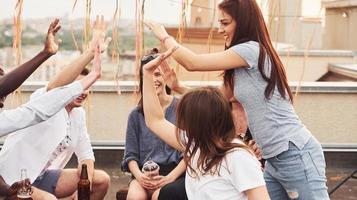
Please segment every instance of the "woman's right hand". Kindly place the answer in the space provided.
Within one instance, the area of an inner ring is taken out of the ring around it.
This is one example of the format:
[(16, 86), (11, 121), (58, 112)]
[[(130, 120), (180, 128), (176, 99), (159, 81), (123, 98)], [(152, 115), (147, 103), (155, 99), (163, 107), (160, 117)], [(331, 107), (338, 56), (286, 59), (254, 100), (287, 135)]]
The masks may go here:
[(135, 177), (136, 179), (143, 188), (150, 190), (156, 189), (156, 184), (153, 184), (152, 179), (143, 173), (141, 173), (137, 176), (139, 177)]

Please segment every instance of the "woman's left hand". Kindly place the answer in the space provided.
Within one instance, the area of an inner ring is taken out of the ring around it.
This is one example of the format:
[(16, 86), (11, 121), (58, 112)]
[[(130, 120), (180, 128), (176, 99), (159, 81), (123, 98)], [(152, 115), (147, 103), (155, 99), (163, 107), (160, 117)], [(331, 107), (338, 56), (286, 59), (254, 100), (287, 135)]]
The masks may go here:
[(144, 24), (151, 30), (152, 30), (156, 37), (161, 41), (166, 37), (169, 36), (167, 32), (166, 31), (166, 30), (163, 25), (153, 21), (149, 20), (145, 21)]

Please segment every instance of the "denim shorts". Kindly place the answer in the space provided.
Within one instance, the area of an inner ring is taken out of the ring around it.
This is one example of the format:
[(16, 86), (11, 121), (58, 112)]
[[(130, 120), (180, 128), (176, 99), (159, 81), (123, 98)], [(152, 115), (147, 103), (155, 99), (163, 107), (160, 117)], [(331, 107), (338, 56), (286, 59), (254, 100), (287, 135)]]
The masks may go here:
[(62, 170), (58, 169), (54, 170), (46, 170), (45, 173), (38, 177), (32, 185), (33, 186), (37, 188), (52, 194), (55, 195), (55, 191), (56, 187), (60, 174)]
[(324, 200), (329, 199), (326, 183), (325, 169), (326, 167), (324, 156), (320, 143), (312, 136), (302, 149), (300, 149), (293, 143), (289, 141), (289, 149), (272, 158), (267, 159), (264, 174), (267, 188), (271, 199), (274, 200), (288, 200), (292, 199), (305, 200)]

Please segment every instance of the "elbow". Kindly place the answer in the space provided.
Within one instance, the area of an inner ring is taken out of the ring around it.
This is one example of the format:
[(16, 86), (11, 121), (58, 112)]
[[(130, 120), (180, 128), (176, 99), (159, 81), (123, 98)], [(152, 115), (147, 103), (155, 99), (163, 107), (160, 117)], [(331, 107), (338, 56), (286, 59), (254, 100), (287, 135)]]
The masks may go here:
[(198, 56), (193, 56), (193, 57), (188, 59), (181, 63), (179, 64), (183, 65), (183, 66), (187, 71), (192, 72), (197, 71), (199, 67), (199, 60), (201, 60), (196, 57)]
[(153, 125), (153, 120), (149, 119), (148, 120), (145, 116), (145, 123), (147, 127), (151, 130), (151, 129)]

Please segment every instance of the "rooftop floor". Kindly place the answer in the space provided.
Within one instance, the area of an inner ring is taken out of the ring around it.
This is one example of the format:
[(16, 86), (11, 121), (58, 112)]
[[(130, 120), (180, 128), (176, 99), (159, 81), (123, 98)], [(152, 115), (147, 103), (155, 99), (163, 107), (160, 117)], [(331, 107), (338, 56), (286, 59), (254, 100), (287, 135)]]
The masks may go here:
[[(114, 200), (117, 191), (122, 188), (127, 186), (130, 176), (120, 171), (120, 161), (122, 160), (122, 156), (123, 152), (120, 150), (95, 150), (96, 158), (96, 168), (105, 170), (109, 174), (111, 178), (111, 185), (108, 193), (105, 199), (110, 200)], [(339, 183), (346, 177), (350, 175), (353, 171), (357, 169), (357, 153), (355, 152), (348, 153), (344, 152), (326, 152), (325, 154), (327, 167), (326, 171), (327, 179), (327, 184), (329, 191)], [(337, 190), (330, 196), (331, 200), (357, 200), (357, 179), (350, 179), (345, 183)], [(69, 164), (69, 166), (75, 166), (75, 162), (72, 160)]]

